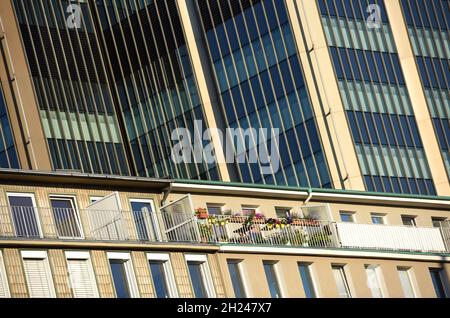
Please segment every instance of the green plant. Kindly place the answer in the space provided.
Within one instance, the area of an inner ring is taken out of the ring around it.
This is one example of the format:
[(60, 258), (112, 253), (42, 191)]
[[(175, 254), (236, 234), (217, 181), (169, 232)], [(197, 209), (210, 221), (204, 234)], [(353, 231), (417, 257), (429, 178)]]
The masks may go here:
[(199, 230), (200, 236), (202, 240), (207, 242), (210, 241), (213, 235), (213, 230), (211, 225), (209, 224), (199, 224)]
[(312, 234), (310, 237), (310, 241), (313, 246), (326, 247), (331, 245), (332, 241), (331, 242), (331, 237), (324, 231), (323, 231)]

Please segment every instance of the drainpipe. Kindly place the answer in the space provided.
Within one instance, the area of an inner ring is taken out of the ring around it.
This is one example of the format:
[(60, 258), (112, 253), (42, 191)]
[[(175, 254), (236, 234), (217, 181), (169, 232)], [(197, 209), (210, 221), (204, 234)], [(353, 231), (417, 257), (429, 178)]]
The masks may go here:
[(172, 188), (172, 183), (170, 183), (170, 185), (163, 190), (163, 197), (161, 201), (161, 206), (164, 206), (168, 197), (171, 192)]
[(308, 190), (308, 196), (305, 201), (304, 200), (303, 206), (306, 206), (312, 198), (313, 196), (313, 191), (310, 187)]

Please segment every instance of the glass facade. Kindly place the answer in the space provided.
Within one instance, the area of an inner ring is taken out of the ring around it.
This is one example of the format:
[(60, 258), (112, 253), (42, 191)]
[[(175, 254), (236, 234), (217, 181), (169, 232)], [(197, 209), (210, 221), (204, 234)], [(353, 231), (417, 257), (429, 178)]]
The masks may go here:
[[(366, 187), (369, 191), (432, 195), (437, 194), (431, 175), (404, 78), (388, 18), (383, 1), (349, 0), (318, 0), (324, 28), (347, 117)], [(376, 4), (380, 7), (381, 28), (369, 28), (366, 23), (368, 16), (367, 9), (370, 4)]]
[[(268, 128), (279, 128), (279, 143), (273, 138), (268, 141), (280, 152), (281, 166), (279, 170), (272, 169), (272, 174), (261, 174), (261, 162), (252, 163), (247, 160), (243, 163), (238, 163), (239, 181), (250, 183), (320, 187), (332, 187), (329, 173), (306, 85), (303, 77), (303, 73), (288, 17), (285, 1), (271, 0), (254, 1), (212, 0), (196, 0), (198, 12), (206, 38), (208, 52), (213, 68), (216, 85), (219, 92), (222, 111), (227, 126), (233, 128)], [(258, 137), (250, 134), (250, 137), (256, 145)], [(236, 157), (244, 155), (248, 159), (249, 153), (237, 153)]]
[(427, 100), (428, 107), (433, 121), (435, 130), (446, 166), (450, 181), (450, 2), (442, 0), (429, 0), (426, 5), (424, 1), (416, 0), (402, 0), (401, 5), (408, 29), (410, 39), (413, 49)]
[(220, 178), (215, 164), (197, 163), (188, 163), (174, 164), (171, 158), (171, 152), (175, 142), (171, 140), (171, 133), (178, 128), (187, 128), (194, 139), (194, 121), (201, 121), (204, 129), (208, 128), (205, 119), (189, 57), (180, 18), (175, 0), (161, 1), (146, 0), (140, 1), (127, 1), (105, 0), (97, 2), (96, 8), (101, 25), (100, 35), (105, 46), (108, 60), (112, 66), (115, 90), (118, 94), (118, 104), (126, 129), (128, 141), (131, 146), (133, 161), (136, 166), (137, 174), (141, 176), (155, 176), (164, 177), (169, 176), (187, 179), (205, 179), (216, 180)]
[(3, 89), (0, 85), (0, 168), (10, 168), (19, 169), (20, 166), (17, 154), (13, 135), (7, 110), (3, 93)]
[[(175, 128), (187, 128), (193, 137), (195, 120), (203, 121), (203, 128), (207, 128), (182, 30), (175, 0), (163, 1), (144, 0), (140, 1), (105, 1), (14, 0), (14, 5), (34, 83), (44, 129), (54, 169), (75, 170), (92, 173), (162, 177), (218, 180), (219, 176), (215, 164), (174, 164), (171, 159), (171, 151), (176, 141), (172, 141), (171, 135)], [(81, 18), (79, 27), (69, 28), (66, 23), (69, 16), (66, 12), (70, 4), (80, 6)]]
[(66, 8), (73, 2), (54, 0), (14, 0), (13, 2), (18, 21), (40, 111), (41, 119), (54, 170), (75, 170), (92, 173), (127, 175), (129, 171), (121, 134), (113, 103), (107, 75), (93, 21), (91, 9), (86, 2), (79, 3), (83, 13), (80, 28), (69, 29), (66, 24)]

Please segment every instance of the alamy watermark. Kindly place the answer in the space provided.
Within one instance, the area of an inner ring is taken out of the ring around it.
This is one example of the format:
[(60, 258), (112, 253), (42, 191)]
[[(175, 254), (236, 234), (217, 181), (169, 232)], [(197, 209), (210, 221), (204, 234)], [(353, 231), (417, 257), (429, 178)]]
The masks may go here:
[(66, 20), (66, 25), (68, 29), (77, 29), (81, 28), (81, 15), (82, 11), (80, 6), (77, 4), (71, 4), (67, 6), (66, 11), (69, 15)]
[[(177, 164), (186, 163), (205, 163), (209, 164), (216, 163), (240, 163), (259, 164), (261, 173), (265, 175), (277, 173), (280, 168), (280, 154), (278, 149), (279, 139), (279, 129), (275, 128), (270, 129), (264, 128), (249, 128), (245, 129), (239, 128), (227, 128), (225, 132), (216, 128), (210, 128), (203, 131), (203, 122), (198, 120), (194, 122), (193, 134), (186, 128), (179, 128), (172, 131), (171, 138), (175, 143), (171, 153), (172, 161)], [(214, 141), (220, 142), (222, 149), (215, 149), (214, 145)], [(224, 155), (223, 159), (218, 155), (217, 151), (221, 151)]]
[(380, 29), (382, 26), (381, 8), (379, 5), (375, 4), (370, 4), (369, 6), (368, 4), (366, 11), (369, 15), (367, 19), (366, 20), (367, 27), (370, 29)]

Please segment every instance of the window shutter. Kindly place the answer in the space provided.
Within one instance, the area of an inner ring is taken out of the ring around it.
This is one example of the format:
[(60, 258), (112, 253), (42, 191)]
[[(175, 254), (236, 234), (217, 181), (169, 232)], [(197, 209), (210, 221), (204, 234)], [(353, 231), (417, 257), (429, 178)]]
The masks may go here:
[(6, 275), (1, 271), (3, 270), (1, 260), (1, 255), (0, 257), (0, 298), (7, 298), (7, 291), (6, 293), (7, 282), (3, 280)]
[(72, 285), (73, 293), (75, 298), (96, 298), (97, 294), (95, 284), (92, 276), (90, 273), (89, 265), (87, 260), (68, 260), (68, 268)]
[(51, 289), (51, 278), (47, 270), (47, 267), (44, 259), (24, 259), (24, 263), (25, 273), (29, 290), (29, 294), (31, 298), (49, 298), (53, 297)]

